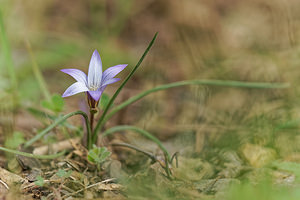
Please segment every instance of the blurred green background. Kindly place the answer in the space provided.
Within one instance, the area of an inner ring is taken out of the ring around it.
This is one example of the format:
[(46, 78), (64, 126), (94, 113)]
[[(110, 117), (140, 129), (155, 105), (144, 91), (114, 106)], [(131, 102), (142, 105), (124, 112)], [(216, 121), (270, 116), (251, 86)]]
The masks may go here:
[[(88, 1), (70, 0), (45, 0), (41, 1), (31, 0), (22, 1), (10, 0), (0, 0), (1, 39), (0, 48), (0, 124), (2, 136), (9, 130), (18, 130), (32, 135), (31, 130), (41, 127), (41, 123), (25, 111), (29, 107), (39, 107), (41, 101), (45, 96), (34, 74), (33, 64), (26, 41), (30, 43), (34, 61), (41, 71), (50, 92), (61, 94), (74, 81), (58, 70), (65, 68), (77, 68), (86, 72), (93, 49), (98, 49), (101, 56), (104, 68), (123, 63), (130, 65), (119, 77), (125, 77), (138, 60), (155, 32), (159, 32), (158, 39), (140, 68), (118, 98), (116, 104), (143, 90), (161, 84), (190, 79), (211, 79), (268, 82), (290, 82), (291, 88), (282, 90), (236, 89), (221, 87), (196, 86), (180, 88), (154, 94), (124, 110), (110, 122), (109, 126), (115, 124), (132, 124), (148, 130), (167, 143), (171, 152), (179, 151), (182, 156), (192, 159), (202, 159), (209, 163), (213, 169), (208, 178), (216, 177), (223, 170), (228, 168), (227, 163), (232, 163), (231, 157), (227, 158), (228, 151), (238, 156), (241, 161), (241, 166), (249, 166), (251, 173), (268, 166), (276, 160), (300, 163), (299, 108), (300, 45), (299, 47), (300, 0), (277, 0), (273, 1), (255, 0), (242, 1), (234, 0), (109, 0), (92, 0)], [(66, 99), (66, 113), (80, 108), (79, 101), (85, 97), (81, 94)], [(292, 170), (284, 168), (291, 175), (298, 176), (300, 169), (298, 165), (293, 165)], [(250, 185), (245, 185), (243, 190), (232, 190), (232, 196), (238, 191), (251, 192)], [(106, 90), (110, 95), (117, 89), (119, 82)], [(19, 98), (17, 109), (14, 105), (14, 98)], [(239, 175), (228, 177), (236, 178), (245, 173), (240, 171)], [(267, 184), (266, 190), (271, 191), (272, 187)], [(299, 184), (297, 178), (292, 183)], [(284, 190), (284, 195), (290, 194)]]

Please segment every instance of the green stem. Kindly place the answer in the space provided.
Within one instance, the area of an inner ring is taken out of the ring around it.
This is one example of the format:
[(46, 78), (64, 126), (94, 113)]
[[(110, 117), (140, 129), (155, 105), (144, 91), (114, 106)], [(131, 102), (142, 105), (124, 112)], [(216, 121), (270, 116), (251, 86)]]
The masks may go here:
[(168, 178), (171, 179), (171, 172), (169, 166), (169, 162), (171, 161), (170, 158), (168, 158), (166, 154), (164, 154), (165, 164), (166, 165), (165, 168), (166, 173)]
[(162, 144), (159, 139), (154, 136), (150, 133), (144, 130), (134, 126), (123, 125), (121, 126), (116, 126), (109, 129), (103, 132), (102, 137), (105, 137), (112, 134), (116, 132), (127, 130), (131, 130), (136, 132), (142, 135), (151, 140), (159, 146), (159, 147), (167, 157), (169, 162), (171, 158), (168, 152), (164, 146)]
[(10, 153), (11, 153), (23, 156), (28, 157), (39, 159), (54, 159), (59, 157), (63, 155), (64, 155), (65, 151), (60, 152), (60, 153), (48, 155), (37, 155), (29, 153), (19, 151), (5, 148), (4, 147), (0, 147), (0, 150), (3, 151)]
[(90, 125), (91, 131), (89, 135), (88, 133), (87, 139), (87, 143), (88, 149), (91, 149), (92, 147), (93, 142), (92, 141), (92, 137), (94, 120), (95, 112), (94, 113), (91, 109), (90, 112)]
[(161, 85), (151, 89), (144, 91), (137, 95), (132, 97), (125, 101), (121, 104), (113, 108), (112, 109), (110, 113), (105, 117), (102, 123), (103, 124), (115, 114), (122, 109), (131, 104), (152, 93), (157, 92), (162, 90), (166, 90), (171, 88), (184, 86), (187, 85), (210, 85), (217, 86), (238, 87), (248, 88), (265, 89), (278, 89), (290, 87), (288, 83), (271, 83), (249, 82), (233, 81), (219, 80), (187, 80), (189, 81), (184, 81), (176, 82), (168, 84)]
[(135, 72), (138, 68), (142, 62), (152, 46), (153, 45), (158, 33), (156, 33), (151, 41), (148, 46), (144, 53), (136, 65), (117, 90), (114, 94), (105, 108), (99, 120), (98, 121), (96, 126), (93, 132), (92, 140), (94, 145), (96, 143), (98, 135), (98, 132), (102, 130), (101, 129), (103, 125), (103, 121), (109, 109), (118, 95), (125, 85)]
[(41, 138), (47, 133), (58, 125), (62, 123), (67, 119), (75, 115), (82, 115), (84, 117), (87, 129), (87, 138), (89, 138), (91, 134), (91, 128), (90, 126), (88, 117), (86, 113), (82, 111), (77, 111), (70, 113), (59, 118), (53, 123), (45, 129), (39, 133), (34, 137), (28, 141), (26, 142), (24, 146), (27, 147), (31, 146), (32, 144)]

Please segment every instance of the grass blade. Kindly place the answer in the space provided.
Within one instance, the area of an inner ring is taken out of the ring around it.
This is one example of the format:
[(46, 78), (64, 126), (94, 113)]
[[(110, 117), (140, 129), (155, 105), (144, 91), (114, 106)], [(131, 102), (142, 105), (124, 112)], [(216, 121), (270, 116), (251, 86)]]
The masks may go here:
[(281, 89), (289, 87), (289, 83), (273, 83), (251, 82), (232, 81), (228, 80), (187, 80), (189, 81), (184, 81), (176, 82), (168, 84), (161, 85), (151, 89), (144, 91), (137, 95), (130, 98), (119, 105), (113, 108), (111, 112), (107, 115), (103, 121), (103, 124), (115, 114), (122, 109), (131, 104), (152, 93), (157, 92), (162, 90), (166, 90), (172, 88), (184, 86), (189, 85), (211, 85), (216, 86), (237, 87), (245, 88), (264, 89)]
[(103, 121), (109, 109), (120, 92), (128, 81), (136, 71), (142, 62), (152, 46), (153, 45), (158, 33), (156, 33), (153, 38), (149, 44), (147, 48), (140, 59), (136, 65), (130, 73), (122, 83), (113, 96), (110, 100), (103, 112), (103, 113), (98, 121), (94, 131), (93, 130), (93, 135), (92, 139), (93, 145), (96, 141), (98, 132), (101, 130), (103, 123)]
[(6, 148), (2, 147), (0, 147), (0, 151), (4, 151), (10, 153), (19, 155), (23, 156), (28, 157), (39, 159), (54, 159), (59, 157), (65, 154), (65, 151), (60, 152), (60, 153), (48, 155), (37, 155), (29, 153), (19, 151)]
[(84, 117), (87, 129), (87, 136), (89, 137), (91, 134), (91, 128), (90, 126), (88, 117), (86, 113), (82, 111), (76, 111), (74, 112), (73, 112), (63, 116), (55, 121), (55, 122), (50, 125), (45, 129), (39, 133), (34, 137), (33, 138), (26, 142), (24, 146), (25, 148), (30, 146), (35, 142), (41, 138), (51, 130), (63, 122), (67, 119), (75, 115), (82, 115)]
[(171, 158), (167, 150), (160, 141), (159, 139), (154, 136), (150, 133), (144, 130), (134, 126), (123, 125), (121, 126), (116, 126), (106, 130), (102, 135), (102, 137), (105, 137), (112, 134), (116, 132), (128, 130), (130, 130), (140, 134), (149, 139), (158, 145), (159, 147), (167, 157), (169, 162)]

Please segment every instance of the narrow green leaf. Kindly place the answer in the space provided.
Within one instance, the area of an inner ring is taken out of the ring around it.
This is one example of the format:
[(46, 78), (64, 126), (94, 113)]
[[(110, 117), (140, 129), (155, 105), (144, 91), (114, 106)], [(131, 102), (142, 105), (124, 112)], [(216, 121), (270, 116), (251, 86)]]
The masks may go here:
[(113, 96), (106, 107), (97, 123), (92, 136), (92, 140), (93, 144), (95, 143), (97, 139), (98, 133), (101, 129), (103, 125), (103, 121), (109, 109), (120, 92), (128, 81), (133, 75), (139, 67), (144, 59), (148, 53), (153, 44), (156, 39), (158, 33), (155, 33), (155, 34), (153, 38), (149, 44), (147, 48), (140, 59), (136, 65), (130, 73), (122, 83)]
[(28, 141), (26, 142), (24, 146), (27, 147), (31, 146), (32, 144), (41, 138), (51, 130), (57, 126), (58, 125), (62, 123), (67, 119), (75, 115), (80, 115), (84, 117), (85, 122), (87, 129), (88, 135), (91, 134), (91, 130), (90, 126), (89, 119), (86, 113), (82, 111), (77, 111), (70, 113), (61, 117), (57, 119), (50, 125), (45, 129), (39, 133), (34, 137)]
[(131, 104), (135, 102), (152, 93), (173, 88), (178, 87), (189, 85), (210, 85), (214, 86), (235, 87), (247, 88), (260, 89), (281, 89), (288, 88), (290, 84), (286, 83), (274, 83), (252, 82), (243, 82), (239, 81), (223, 80), (189, 80), (185, 81), (175, 82), (172, 83), (161, 85), (151, 89), (145, 91), (130, 98), (119, 105), (115, 107), (113, 107), (111, 111), (103, 120), (102, 124), (103, 124), (115, 114), (122, 109)]
[(0, 147), (0, 150), (5, 152), (12, 153), (14, 154), (23, 156), (28, 157), (39, 159), (54, 159), (59, 157), (63, 155), (64, 155), (65, 151), (60, 152), (60, 153), (48, 155), (39, 155), (23, 152), (19, 151), (6, 148), (2, 147)]
[(159, 139), (154, 136), (150, 133), (144, 130), (134, 126), (123, 125), (121, 126), (116, 126), (109, 129), (105, 131), (102, 135), (102, 137), (105, 137), (112, 134), (116, 132), (128, 130), (136, 131), (134, 132), (138, 133), (151, 140), (159, 146), (159, 147), (167, 157), (170, 162), (171, 157), (167, 150), (160, 141)]

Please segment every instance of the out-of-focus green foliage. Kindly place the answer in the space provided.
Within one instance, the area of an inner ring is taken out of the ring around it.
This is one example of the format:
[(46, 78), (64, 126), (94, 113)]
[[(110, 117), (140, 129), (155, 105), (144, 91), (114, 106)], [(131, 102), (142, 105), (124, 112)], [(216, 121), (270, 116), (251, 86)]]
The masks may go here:
[(66, 178), (70, 177), (71, 173), (72, 175), (72, 170), (64, 171), (66, 170), (61, 169), (60, 168), (56, 174), (58, 176), (62, 178)]
[(108, 105), (110, 98), (108, 94), (104, 93), (103, 93), (100, 100), (99, 105), (100, 109), (102, 110)]
[(276, 161), (272, 163), (272, 167), (274, 167), (279, 170), (283, 170), (292, 174), (295, 176), (295, 183), (299, 184), (300, 182), (300, 165), (299, 163), (291, 162), (284, 162)]
[(241, 200), (239, 199), (247, 200), (251, 200), (255, 199), (260, 200), (287, 200), (285, 199), (294, 200), (298, 200), (300, 197), (300, 190), (296, 188), (291, 188), (287, 186), (285, 187), (281, 186), (275, 186), (271, 184), (271, 183), (267, 181), (264, 181), (256, 185), (253, 185), (249, 183), (242, 184), (240, 185), (236, 185), (230, 189), (228, 193), (224, 199), (224, 196), (218, 199), (233, 200)]
[(64, 108), (65, 103), (63, 97), (62, 99), (61, 95), (56, 94), (51, 97), (51, 101), (47, 101), (47, 100), (42, 101), (42, 105), (43, 107), (52, 111), (56, 113), (62, 112)]
[(5, 147), (12, 149), (16, 149), (20, 146), (19, 145), (25, 142), (24, 134), (21, 132), (16, 131), (16, 132), (13, 133), (11, 137), (7, 138), (5, 141)]
[(44, 178), (41, 176), (37, 176), (37, 178), (35, 179), (38, 179), (34, 182), (35, 184), (36, 185), (42, 187), (43, 187), (45, 182), (44, 183)]

